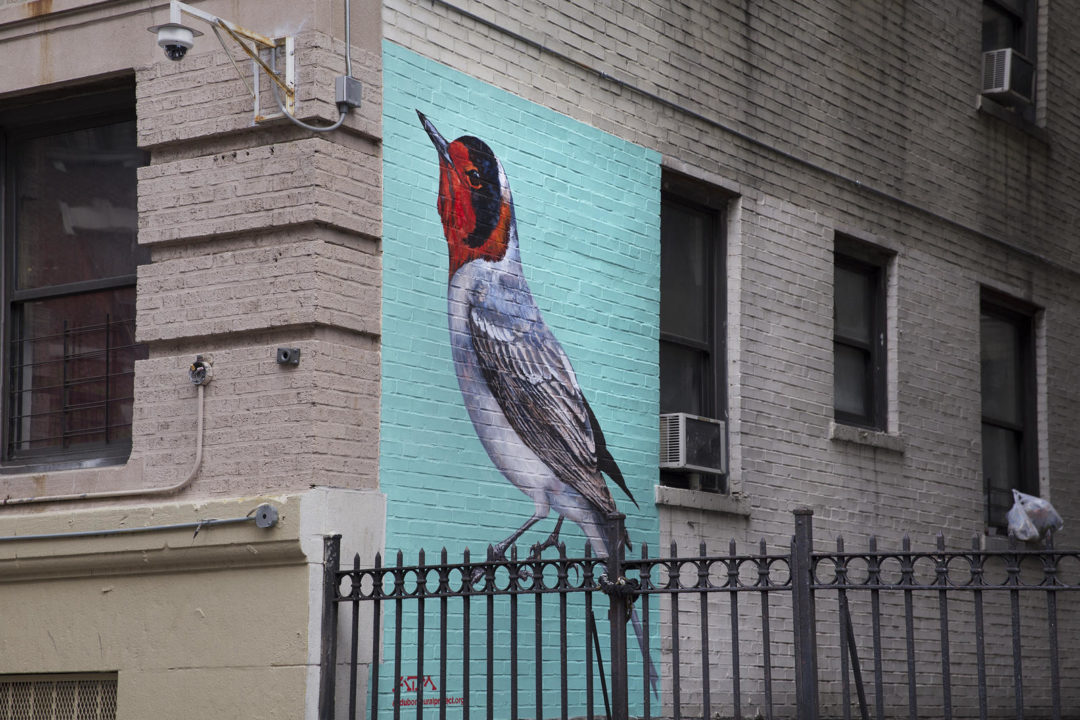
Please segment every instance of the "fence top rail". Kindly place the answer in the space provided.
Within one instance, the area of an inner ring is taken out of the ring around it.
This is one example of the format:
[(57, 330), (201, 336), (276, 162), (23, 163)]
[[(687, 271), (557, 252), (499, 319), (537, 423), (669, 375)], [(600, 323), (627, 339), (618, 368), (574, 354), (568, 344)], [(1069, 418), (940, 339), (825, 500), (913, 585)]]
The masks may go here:
[[(1003, 551), (967, 550), (912, 551), (906, 537), (903, 551), (876, 551), (873, 538), (870, 552), (846, 552), (840, 539), (837, 552), (814, 551), (811, 555), (811, 580), (814, 590), (983, 590), (999, 588), (1029, 590), (1080, 590), (1080, 551), (1010, 549)], [(394, 565), (383, 565), (379, 555), (374, 567), (360, 568), (358, 556), (350, 569), (337, 570), (335, 602), (494, 595), (591, 592), (604, 591), (606, 559), (592, 555), (587, 546), (584, 557), (568, 557), (564, 546), (559, 545), (557, 558), (519, 557), (514, 547), (510, 559), (489, 559), (473, 562), (467, 549), (460, 562), (450, 562), (444, 548), (437, 562), (429, 563), (421, 550), (416, 564), (405, 565), (402, 552), (398, 552)], [(649, 558), (647, 547), (641, 547), (641, 558), (627, 557), (622, 564), (624, 575), (632, 580), (635, 594), (670, 594), (714, 591), (745, 592), (790, 591), (791, 554), (767, 553), (763, 540), (756, 554), (736, 554), (733, 541), (727, 554), (707, 554), (703, 545), (697, 555), (680, 555), (674, 545), (669, 556)]]
[(1014, 549), (1005, 551), (945, 551), (859, 552), (813, 553), (811, 564), (814, 589), (884, 590), (889, 589), (920, 590), (984, 590), (989, 589), (1080, 590), (1080, 552), (1072, 551)]

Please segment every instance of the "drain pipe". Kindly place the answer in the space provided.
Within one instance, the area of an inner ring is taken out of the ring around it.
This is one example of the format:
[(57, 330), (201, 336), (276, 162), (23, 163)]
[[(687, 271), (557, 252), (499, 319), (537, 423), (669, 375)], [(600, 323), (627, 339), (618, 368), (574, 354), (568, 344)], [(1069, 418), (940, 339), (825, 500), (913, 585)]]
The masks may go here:
[(39, 496), (3, 499), (0, 503), (0, 507), (11, 505), (21, 505), (56, 502), (96, 500), (116, 498), (171, 495), (181, 491), (192, 483), (200, 470), (203, 456), (204, 394), (205, 386), (212, 380), (212, 355), (198, 355), (188, 371), (190, 381), (197, 386), (197, 414), (195, 459), (191, 470), (185, 479), (173, 485), (164, 487), (149, 487), (108, 491)]

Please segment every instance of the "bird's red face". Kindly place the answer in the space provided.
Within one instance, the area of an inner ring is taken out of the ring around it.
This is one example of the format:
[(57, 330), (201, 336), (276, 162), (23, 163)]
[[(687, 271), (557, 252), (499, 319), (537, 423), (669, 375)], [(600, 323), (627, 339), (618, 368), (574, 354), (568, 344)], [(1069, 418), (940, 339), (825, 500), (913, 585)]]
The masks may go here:
[(479, 259), (498, 261), (505, 255), (508, 246), (513, 218), (513, 204), (501, 166), (487, 145), (476, 137), (464, 136), (448, 143), (422, 113), (418, 113), (422, 123), (439, 154), (440, 176), (438, 207), (450, 256), (449, 272), (451, 276), (464, 264)]

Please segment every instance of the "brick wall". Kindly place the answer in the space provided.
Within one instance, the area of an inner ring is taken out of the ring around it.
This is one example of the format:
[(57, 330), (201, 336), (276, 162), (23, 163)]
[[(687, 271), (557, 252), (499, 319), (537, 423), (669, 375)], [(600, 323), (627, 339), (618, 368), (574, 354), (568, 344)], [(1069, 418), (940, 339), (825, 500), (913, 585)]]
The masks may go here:
[[(732, 484), (750, 506), (749, 515), (662, 505), (661, 538), (693, 551), (701, 541), (721, 553), (732, 536), (749, 549), (762, 537), (781, 550), (792, 532), (792, 508), (813, 506), (818, 542), (830, 547), (837, 533), (861, 549), (872, 533), (892, 548), (909, 532), (916, 547), (929, 548), (940, 530), (951, 547), (966, 547), (984, 532), (980, 421), (979, 288), (991, 287), (1046, 309), (1038, 318), (1040, 487), (1067, 519), (1080, 513), (1080, 497), (1070, 479), (1080, 455), (1072, 430), (1078, 423), (1076, 348), (1080, 267), (1078, 243), (1076, 78), (1053, 70), (1076, 53), (1076, 8), (1042, 3), (1045, 56), (1037, 126), (1023, 126), (978, 106), (980, 4), (835, 2), (823, 3), (611, 3), (582, 7), (556, 4), (474, 2), (466, 6), (479, 22), (439, 2), (425, 6), (390, 1), (383, 13), (388, 40), (575, 119), (661, 153), (663, 165), (720, 186), (733, 194), (728, 233), (728, 389)], [(889, 436), (877, 443), (832, 430), (832, 265), (837, 232), (892, 251), (889, 320)], [(684, 675), (684, 690), (693, 693), (694, 678)], [(1008, 694), (1008, 683), (997, 683), (993, 692)], [(834, 687), (822, 696), (835, 703)]]
[[(439, 191), (438, 156), (415, 113), (419, 108), (448, 140), (468, 134), (484, 139), (499, 159), (512, 187), (524, 274), (549, 327), (568, 355), (581, 388), (609, 440), (608, 445), (641, 509), (609, 482), (619, 510), (626, 513), (631, 541), (657, 546), (657, 514), (649, 499), (657, 479), (657, 404), (659, 157), (654, 153), (588, 127), (389, 44), (384, 52), (385, 86), (383, 320), (380, 485), (388, 500), (387, 549), (404, 551), (407, 564), (415, 562), (421, 547), (431, 560), (442, 547), (457, 562), (467, 546), (476, 560), (529, 519), (535, 504), (501, 475), (486, 453), (466, 412), (452, 361), (447, 320), (447, 247), (436, 206)], [(584, 654), (577, 646), (569, 657), (572, 696), (580, 699), (584, 685)], [(520, 538), (521, 553), (553, 531), (557, 513), (553, 512)], [(559, 535), (571, 554), (583, 553), (584, 534), (569, 521)], [(502, 648), (510, 626), (505, 612), (494, 620)], [(460, 632), (460, 609), (452, 609), (450, 637)], [(447, 691), (451, 697), (461, 694), (456, 672)], [(406, 636), (406, 667), (411, 661), (412, 635)], [(548, 612), (549, 627), (556, 628), (557, 616)], [(556, 687), (545, 702), (558, 703)], [(509, 701), (502, 693), (496, 703), (504, 707)], [(581, 597), (572, 600), (579, 618)], [(508, 690), (507, 682), (500, 680), (498, 693)], [(393, 677), (381, 686), (392, 690)]]
[[(151, 163), (139, 171), (140, 242), (152, 247), (152, 262), (140, 268), (138, 283), (138, 339), (148, 345), (150, 357), (137, 368), (133, 458), (157, 484), (184, 479), (194, 456), (195, 389), (184, 378), (196, 353), (214, 357), (214, 381), (206, 388), (204, 461), (191, 492), (195, 495), (231, 495), (306, 489), (312, 485), (377, 488), (381, 252), (379, 146), (381, 90), (378, 56), (354, 50), (354, 74), (364, 79), (364, 106), (346, 122), (347, 130), (316, 136), (280, 120), (252, 128), (251, 99), (222, 51), (193, 56), (190, 63), (158, 62), (141, 70), (137, 78), (140, 142), (151, 151)], [(301, 32), (297, 39), (300, 117), (317, 124), (333, 116), (333, 76), (343, 71), (343, 46), (320, 32)], [(277, 347), (299, 347), (301, 354), (298, 368), (276, 363)]]
[[(470, 133), (484, 139), (499, 157), (513, 189), (525, 275), (544, 316), (570, 358), (581, 386), (611, 442), (611, 449), (638, 499), (647, 498), (655, 481), (656, 345), (657, 340), (659, 168), (656, 155), (578, 124), (393, 47), (388, 47), (386, 131), (383, 340), (383, 411), (381, 481), (398, 516), (388, 525), (393, 547), (415, 548), (432, 536), (486, 543), (500, 540), (530, 515), (533, 505), (501, 476), (486, 456), (465, 413), (450, 356), (446, 303), (447, 250), (437, 212), (438, 168), (436, 153), (415, 114), (420, 108), (449, 139)], [(440, 517), (434, 533), (432, 507), (450, 510), (460, 504), (471, 513), (473, 522), (464, 526), (450, 514)], [(652, 536), (648, 519), (631, 518), (632, 528)], [(414, 515), (429, 518), (410, 531), (406, 518)], [(551, 531), (547, 526), (527, 536), (529, 543)], [(446, 491), (415, 497), (419, 487)], [(615, 499), (622, 509), (634, 510), (623, 496)]]
[[(388, 38), (513, 92), (663, 153), (665, 164), (715, 182), (737, 193), (738, 219), (729, 230), (730, 369), (737, 481), (756, 505), (749, 536), (788, 526), (787, 508), (813, 500), (826, 527), (931, 532), (943, 526), (959, 538), (980, 530), (977, 311), (980, 285), (994, 287), (1045, 306), (1046, 414), (1050, 450), (1044, 482), (1066, 508), (1077, 503), (1064, 479), (1078, 452), (1065, 438), (1075, 394), (1068, 338), (1074, 331), (1076, 266), (1072, 226), (1076, 213), (1070, 143), (1078, 129), (1067, 113), (1076, 96), (1065, 78), (1050, 77), (1047, 134), (1025, 132), (975, 108), (979, 8), (945, 8), (928, 4), (874, 8), (788, 3), (782, 8), (687, 6), (688, 19), (649, 4), (576, 10), (550, 7), (541, 15), (508, 3), (495, 12), (478, 3), (472, 12), (717, 122), (709, 124), (514, 40), (438, 4), (431, 9), (403, 9), (391, 3), (385, 14)], [(896, 251), (894, 431), (904, 438), (903, 453), (830, 441), (832, 370), (830, 356), (832, 243), (837, 230)], [(844, 518), (825, 504), (833, 496), (858, 499), (864, 512), (901, 498), (908, 512)], [(1074, 18), (1062, 9), (1050, 17), (1050, 37), (1064, 37)], [(866, 480), (879, 488), (876, 498), (863, 495)]]

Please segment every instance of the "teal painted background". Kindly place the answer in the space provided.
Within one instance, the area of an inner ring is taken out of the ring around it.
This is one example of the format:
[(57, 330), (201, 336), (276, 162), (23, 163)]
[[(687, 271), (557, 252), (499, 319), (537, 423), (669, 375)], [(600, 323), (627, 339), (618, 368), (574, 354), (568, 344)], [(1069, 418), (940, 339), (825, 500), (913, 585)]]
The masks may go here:
[[(609, 483), (637, 551), (642, 541), (657, 549), (658, 519), (653, 499), (657, 467), (660, 156), (438, 64), (388, 42), (384, 46), (384, 140), (382, 372), (380, 484), (388, 499), (387, 558), (402, 550), (407, 564), (414, 564), (422, 547), (431, 563), (444, 546), (453, 562), (467, 546), (481, 560), (488, 544), (501, 541), (530, 517), (534, 503), (502, 477), (488, 458), (468, 418), (454, 374), (446, 318), (447, 250), (436, 207), (438, 191), (438, 158), (415, 113), (419, 108), (449, 140), (471, 134), (487, 142), (504, 166), (515, 199), (522, 260), (528, 282), (544, 317), (570, 358), (582, 389), (641, 508), (637, 510), (613, 483)], [(551, 532), (556, 520), (554, 513), (520, 538), (521, 555)], [(569, 522), (560, 535), (571, 557), (583, 553), (584, 535)], [(394, 686), (392, 667), (383, 670), (380, 682), (389, 692)], [(658, 662), (658, 633), (653, 634), (654, 661)], [(438, 670), (431, 654), (424, 674)], [(547, 702), (552, 714), (558, 714), (558, 704)], [(532, 608), (521, 622), (531, 624)]]

